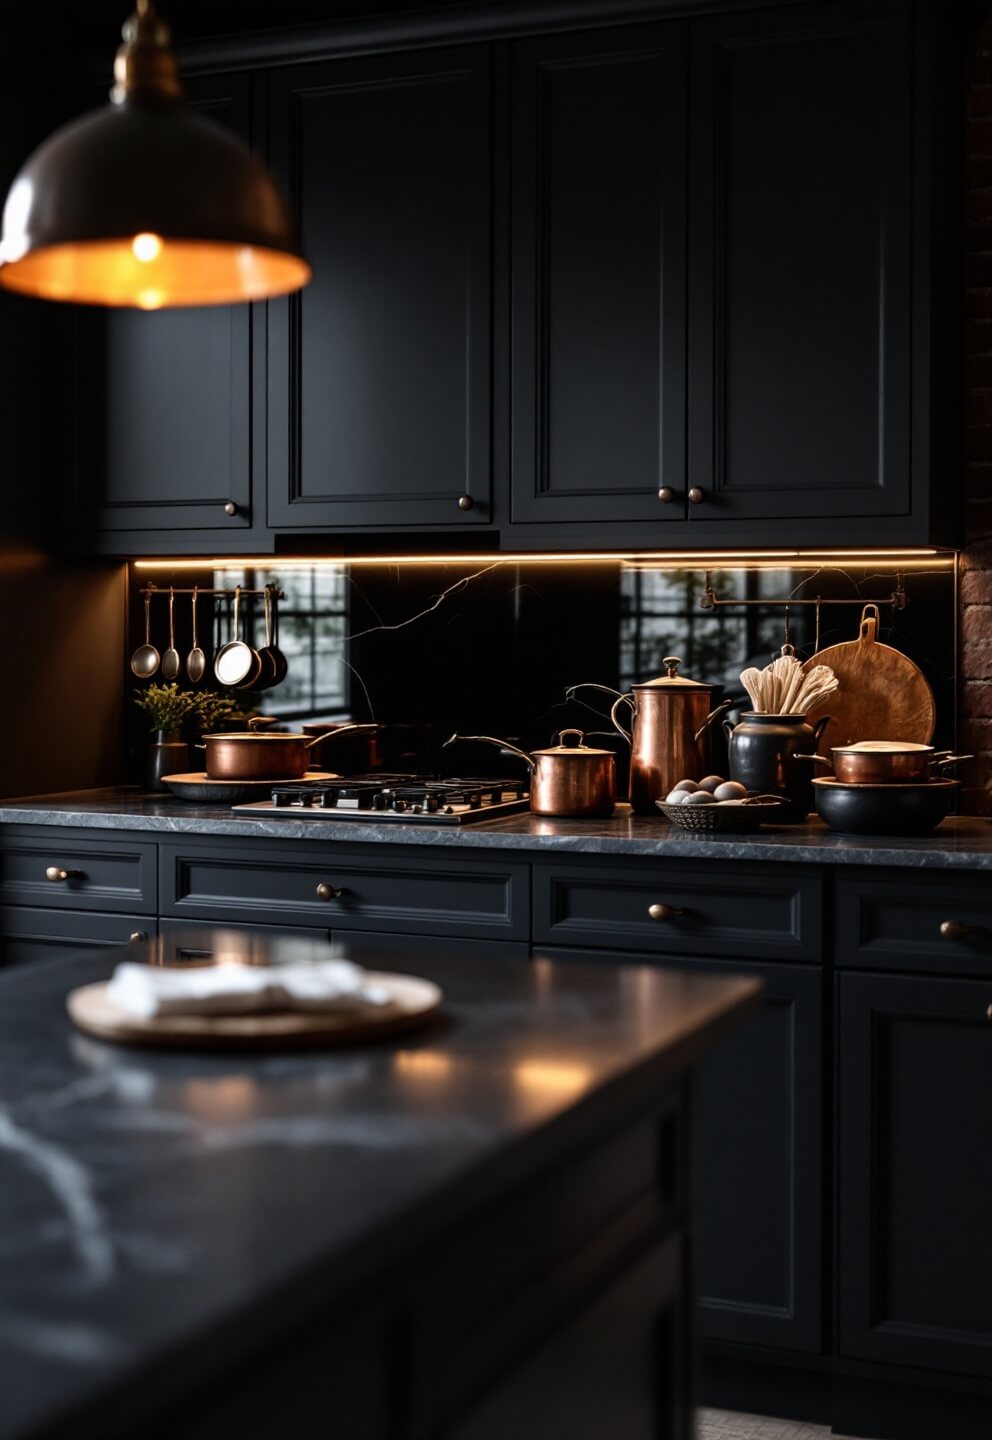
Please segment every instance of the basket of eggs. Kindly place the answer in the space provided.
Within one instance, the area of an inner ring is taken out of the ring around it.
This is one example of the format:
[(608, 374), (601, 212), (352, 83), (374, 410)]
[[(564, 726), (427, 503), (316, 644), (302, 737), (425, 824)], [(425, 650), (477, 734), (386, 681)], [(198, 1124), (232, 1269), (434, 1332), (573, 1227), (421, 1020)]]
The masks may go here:
[(773, 795), (751, 795), (741, 783), (711, 774), (699, 781), (684, 779), (677, 782), (665, 799), (656, 801), (658, 809), (671, 824), (683, 830), (712, 834), (721, 833), (748, 833), (757, 830), (761, 824), (774, 821), (776, 814), (785, 803), (781, 797)]

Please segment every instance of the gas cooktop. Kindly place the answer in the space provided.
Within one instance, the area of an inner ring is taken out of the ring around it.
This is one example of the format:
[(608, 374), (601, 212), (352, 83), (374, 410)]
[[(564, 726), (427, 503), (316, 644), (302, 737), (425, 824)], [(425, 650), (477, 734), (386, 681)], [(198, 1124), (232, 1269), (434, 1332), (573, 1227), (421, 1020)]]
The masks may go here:
[(530, 806), (525, 782), (502, 778), (456, 777), (444, 778), (378, 773), (311, 783), (299, 782), (273, 785), (269, 800), (234, 805), (233, 811), (246, 816), (326, 819), (332, 813), (334, 818), (377, 823), (387, 822), (450, 825), (470, 824), (526, 811)]

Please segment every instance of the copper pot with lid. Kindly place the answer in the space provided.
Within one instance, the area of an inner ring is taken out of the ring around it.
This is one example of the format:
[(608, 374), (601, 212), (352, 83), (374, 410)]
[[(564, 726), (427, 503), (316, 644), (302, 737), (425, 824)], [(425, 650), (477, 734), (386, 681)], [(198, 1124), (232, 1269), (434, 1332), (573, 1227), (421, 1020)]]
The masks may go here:
[(255, 723), (248, 732), (216, 733), (203, 736), (203, 744), (206, 754), (206, 776), (211, 779), (239, 781), (252, 780), (301, 780), (306, 774), (310, 750), (321, 740), (357, 731), (377, 729), (374, 725), (339, 726), (325, 736), (309, 737), (304, 734), (262, 729)]
[[(678, 781), (684, 779), (701, 780), (710, 770), (710, 727), (734, 702), (728, 699), (715, 708), (710, 708), (714, 685), (693, 680), (679, 674), (680, 657), (664, 657), (666, 674), (646, 682), (632, 685), (630, 692), (619, 697), (610, 709), (614, 727), (631, 743), (630, 802), (636, 814), (656, 815), (655, 801), (664, 798)], [(630, 732), (620, 722), (617, 712), (624, 703), (631, 708), (632, 724)]]
[(502, 740), (487, 736), (451, 736), (444, 748), (458, 741), (476, 741), (497, 746), (502, 752), (520, 758), (530, 768), (530, 809), (537, 815), (577, 818), (605, 818), (614, 812), (616, 797), (616, 758), (612, 751), (585, 746), (584, 733), (576, 728), (560, 731), (555, 745), (528, 753)]

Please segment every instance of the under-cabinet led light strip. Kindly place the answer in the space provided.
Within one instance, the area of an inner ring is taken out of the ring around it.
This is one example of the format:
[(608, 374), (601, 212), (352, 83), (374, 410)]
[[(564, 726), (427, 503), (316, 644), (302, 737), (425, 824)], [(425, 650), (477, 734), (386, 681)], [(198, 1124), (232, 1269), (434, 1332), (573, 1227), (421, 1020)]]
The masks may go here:
[(952, 569), (956, 562), (956, 552), (919, 547), (878, 551), (856, 549), (717, 552), (679, 551), (651, 552), (571, 552), (548, 554), (529, 552), (489, 552), (411, 555), (299, 556), (268, 555), (134, 560), (135, 569), (149, 571), (249, 569), (278, 571), (304, 567), (439, 566), (462, 566), (481, 567), (500, 564), (535, 566), (617, 564), (647, 568), (737, 569), (742, 568), (794, 568), (798, 565), (841, 569), (856, 565), (902, 570), (915, 568)]

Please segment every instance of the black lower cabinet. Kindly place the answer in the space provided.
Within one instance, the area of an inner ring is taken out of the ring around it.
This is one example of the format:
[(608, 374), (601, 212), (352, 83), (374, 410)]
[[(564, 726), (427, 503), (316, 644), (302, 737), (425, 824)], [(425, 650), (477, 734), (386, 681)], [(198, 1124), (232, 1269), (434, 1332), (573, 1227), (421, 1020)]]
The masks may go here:
[[(783, 1350), (819, 1352), (822, 1342), (823, 1276), (822, 973), (818, 968), (785, 965), (759, 966), (747, 961), (747, 972), (760, 976), (766, 987), (761, 1010), (711, 1052), (701, 1065), (697, 1088), (697, 1158), (699, 1330), (704, 1339), (772, 1346)], [(714, 973), (727, 972), (726, 962), (708, 962), (701, 967)]]
[[(815, 1352), (821, 1349), (823, 1293), (822, 973), (818, 967), (727, 960), (711, 961), (666, 954), (662, 963), (717, 974), (741, 970), (761, 977), (766, 988), (760, 1010), (702, 1061), (696, 1082), (696, 1262), (700, 1309), (696, 1329), (703, 1339), (773, 1347), (784, 1351)], [(628, 952), (541, 948), (540, 954), (575, 963), (651, 964), (651, 957)]]
[[(969, 980), (846, 974), (839, 977), (839, 1340), (844, 1357), (992, 1378), (992, 983)], [(992, 1400), (987, 1433), (992, 1434)]]
[(156, 933), (157, 922), (154, 916), (109, 914), (11, 907), (3, 907), (0, 911), (0, 965), (9, 966), (61, 958), (111, 946), (142, 943)]

